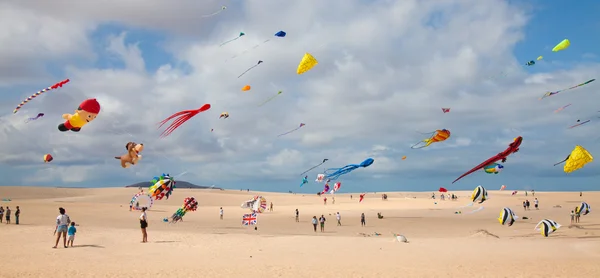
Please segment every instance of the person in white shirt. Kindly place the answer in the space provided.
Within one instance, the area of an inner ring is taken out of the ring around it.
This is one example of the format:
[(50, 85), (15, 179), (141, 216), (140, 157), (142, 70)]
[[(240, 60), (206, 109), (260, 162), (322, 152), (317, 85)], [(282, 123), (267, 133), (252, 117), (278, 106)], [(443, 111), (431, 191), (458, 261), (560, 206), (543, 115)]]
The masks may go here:
[(539, 210), (538, 204), (539, 204), (538, 200), (536, 197), (534, 200), (534, 205), (537, 211), (538, 210)]
[(59, 242), (62, 234), (62, 236), (64, 245), (64, 248), (68, 248), (67, 243), (67, 238), (66, 240), (68, 226), (71, 222), (71, 221), (64, 208), (60, 207), (59, 210), (59, 214), (56, 219), (56, 226), (54, 234), (57, 234), (55, 245), (53, 248), (57, 248)]
[(146, 228), (148, 227), (147, 216), (146, 212), (147, 208), (145, 207), (142, 208), (142, 213), (140, 216), (140, 221), (141, 229), (143, 237), (142, 243), (146, 243), (147, 241), (147, 233)]
[(220, 219), (223, 220), (223, 216), (224, 212), (221, 206), (220, 209)]
[(341, 216), (339, 212), (337, 212), (336, 215), (337, 225), (340, 226), (341, 226)]

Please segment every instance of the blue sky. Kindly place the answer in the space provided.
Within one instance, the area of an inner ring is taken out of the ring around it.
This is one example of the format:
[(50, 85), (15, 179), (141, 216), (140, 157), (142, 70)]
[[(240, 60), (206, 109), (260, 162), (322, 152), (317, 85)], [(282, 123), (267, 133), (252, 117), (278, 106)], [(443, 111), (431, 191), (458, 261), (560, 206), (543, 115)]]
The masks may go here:
[[(218, 10), (222, 2), (164, 5), (159, 2), (143, 11), (118, 2), (96, 10), (81, 4), (70, 7), (78, 16), (55, 7), (2, 4), (0, 23), (22, 21), (23, 31), (5, 24), (0, 30), (12, 38), (3, 42), (0, 90), (2, 100), (0, 170), (6, 178), (0, 185), (85, 186), (121, 186), (149, 179), (164, 172), (193, 183), (227, 188), (314, 193), (322, 189), (322, 184), (312, 182), (319, 171), (375, 158), (375, 164), (341, 177), (342, 192), (381, 191), (431, 191), (443, 186), (451, 190), (468, 190), (480, 184), (493, 189), (505, 184), (510, 189), (562, 190), (594, 190), (599, 168), (595, 162), (567, 176), (555, 163), (565, 158), (575, 145), (582, 145), (592, 153), (599, 153), (596, 116), (599, 82), (540, 101), (536, 99), (548, 90), (562, 89), (599, 76), (598, 39), (592, 35), (600, 31), (600, 21), (591, 13), (600, 7), (596, 1), (581, 1), (576, 5), (560, 1), (367, 1), (343, 1), (347, 4), (306, 1), (283, 5), (275, 1), (227, 2), (228, 10), (209, 18), (198, 17)], [(96, 97), (104, 107), (99, 117), (78, 134), (57, 131), (61, 113), (72, 113), (82, 99)], [(525, 137), (520, 153), (510, 156), (502, 173), (493, 176), (479, 171), (452, 185), (453, 179), (504, 149), (516, 135)], [(155, 123), (180, 110), (193, 109), (210, 102), (211, 110), (190, 120), (169, 137), (161, 140)], [(141, 164), (123, 170), (113, 156), (121, 155), (126, 141), (146, 143)], [(419, 133), (444, 128), (451, 130), (452, 138), (423, 150), (411, 150), (409, 146), (424, 138)], [(15, 116), (10, 112), (23, 98), (68, 76), (73, 82), (31, 102)], [(311, 71), (298, 77), (294, 68), (307, 50), (321, 62)], [(234, 59), (229, 58), (272, 36), (281, 29), (289, 33), (285, 39), (276, 39)], [(309, 173), (310, 183), (300, 188), (300, 173), (325, 159), (329, 162)], [(552, 53), (551, 48), (566, 37), (572, 42), (567, 51)], [(592, 122), (577, 129), (567, 130), (577, 119), (592, 118)], [(263, 107), (255, 106), (281, 89), (284, 94)], [(260, 59), (266, 62), (238, 80), (237, 76)], [(296, 127), (300, 122), (308, 124), (300, 130), (279, 139), (276, 135)], [(532, 68), (519, 66), (541, 54), (545, 58)], [(45, 118), (25, 125), (23, 119), (45, 111)], [(248, 35), (219, 48), (220, 42), (233, 38), (242, 30)], [(52, 163), (42, 164), (41, 156), (50, 152), (56, 157)], [(558, 115), (551, 111), (569, 103), (574, 104)], [(244, 94), (239, 89), (249, 83), (254, 89)], [(225, 121), (217, 117), (225, 110), (232, 116)], [(442, 114), (440, 107), (452, 107), (452, 113)], [(488, 79), (508, 70), (508, 76)], [(324, 12), (338, 7), (336, 16)]]

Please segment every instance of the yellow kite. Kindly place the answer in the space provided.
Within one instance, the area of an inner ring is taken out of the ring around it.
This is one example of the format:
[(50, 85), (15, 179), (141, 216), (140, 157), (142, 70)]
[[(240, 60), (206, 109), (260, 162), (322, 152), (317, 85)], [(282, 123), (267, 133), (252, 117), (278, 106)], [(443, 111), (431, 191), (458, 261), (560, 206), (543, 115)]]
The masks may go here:
[(309, 53), (305, 53), (305, 54), (302, 59), (298, 66), (297, 70), (297, 74), (302, 74), (310, 70), (316, 65), (318, 64), (318, 61)]
[(567, 39), (565, 39), (558, 44), (551, 50), (554, 52), (556, 52), (567, 49), (570, 45), (570, 41)]
[(593, 158), (591, 154), (585, 149), (581, 146), (577, 145), (566, 159), (558, 163), (554, 164), (554, 166), (566, 162), (564, 166), (564, 173), (570, 173), (582, 168), (588, 163), (592, 162)]

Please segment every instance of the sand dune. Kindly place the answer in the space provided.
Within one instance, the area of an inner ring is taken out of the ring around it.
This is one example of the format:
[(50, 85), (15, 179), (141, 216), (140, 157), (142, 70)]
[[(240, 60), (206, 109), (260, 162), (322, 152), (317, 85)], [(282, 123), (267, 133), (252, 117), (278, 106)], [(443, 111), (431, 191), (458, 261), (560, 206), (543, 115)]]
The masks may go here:
[[(540, 210), (533, 209), (533, 197), (521, 195), (511, 196), (510, 192), (490, 191), (490, 199), (482, 204), (484, 209), (471, 213), (480, 206), (466, 207), (469, 192), (454, 192), (461, 197), (456, 201), (430, 200), (430, 193), (388, 193), (388, 201), (382, 201), (379, 194), (368, 194), (362, 203), (358, 203), (358, 194), (337, 194), (333, 205), (331, 195), (326, 206), (322, 198), (314, 195), (210, 190), (176, 189), (169, 200), (156, 201), (149, 212), (149, 243), (142, 245), (137, 212), (129, 212), (128, 202), (138, 189), (81, 189), (22, 187), (0, 187), (0, 199), (9, 198), (13, 201), (0, 203), (13, 209), (18, 205), (22, 210), (21, 225), (0, 225), (0, 245), (3, 251), (0, 263), (0, 277), (244, 277), (248, 276), (273, 277), (531, 277), (542, 275), (549, 277), (600, 276), (600, 216), (594, 211), (581, 218), (581, 223), (571, 226), (569, 212), (583, 200), (594, 208), (600, 196), (599, 192), (585, 192), (581, 198), (578, 192), (535, 192), (540, 204)], [(51, 249), (54, 243), (53, 230), (58, 207), (65, 207), (72, 220), (80, 224), (73, 249)], [(261, 195), (274, 204), (274, 211), (259, 215), (258, 230), (241, 225), (241, 216), (249, 211), (240, 208), (240, 204), (254, 195)], [(188, 195), (200, 199), (200, 209), (187, 214), (182, 223), (168, 224), (161, 220), (171, 215)], [(546, 239), (533, 229), (539, 220), (549, 217), (564, 226)], [(501, 207), (511, 207), (518, 216), (529, 219), (519, 219), (512, 227), (501, 226), (497, 220)], [(310, 220), (313, 215), (326, 215), (326, 232), (313, 232)], [(404, 234), (410, 243), (396, 242), (393, 233)], [(521, 204), (526, 198), (532, 202), (532, 210), (524, 211)], [(339, 211), (342, 216), (342, 226), (336, 226), (334, 214)], [(359, 219), (361, 212), (367, 216), (367, 227), (361, 227)], [(293, 220), (296, 207), (300, 212), (300, 223)], [(224, 207), (225, 220), (219, 220), (219, 207)], [(385, 216), (377, 220), (378, 211)]]

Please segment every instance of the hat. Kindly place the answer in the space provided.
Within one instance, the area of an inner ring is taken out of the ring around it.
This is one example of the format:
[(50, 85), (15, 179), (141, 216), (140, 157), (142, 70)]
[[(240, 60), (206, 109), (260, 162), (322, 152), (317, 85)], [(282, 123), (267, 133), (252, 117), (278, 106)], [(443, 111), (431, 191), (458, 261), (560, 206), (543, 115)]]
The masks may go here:
[(93, 99), (87, 99), (82, 102), (79, 106), (79, 110), (82, 110), (90, 113), (97, 114), (100, 112), (100, 105), (95, 98)]

